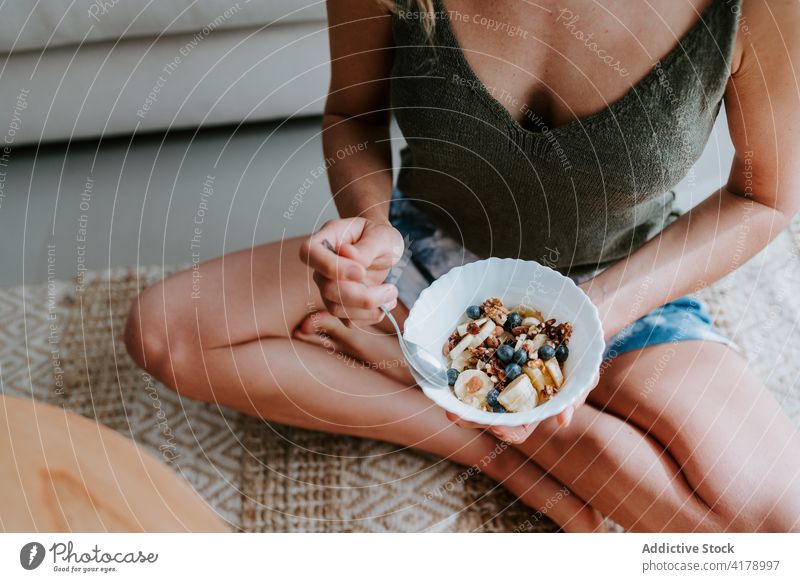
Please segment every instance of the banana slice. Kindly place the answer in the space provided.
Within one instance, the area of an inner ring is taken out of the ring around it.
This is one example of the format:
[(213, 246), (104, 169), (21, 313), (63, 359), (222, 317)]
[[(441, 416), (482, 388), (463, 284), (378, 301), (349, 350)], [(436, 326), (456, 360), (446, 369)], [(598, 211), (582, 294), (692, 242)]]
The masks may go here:
[(522, 304), (513, 310), (519, 313), (525, 319), (530, 317), (536, 319), (540, 321), (544, 321), (544, 318), (541, 312), (531, 306), (524, 304)]
[(468, 334), (461, 338), (458, 344), (457, 343), (449, 353), (449, 357), (453, 360), (456, 360), (467, 348), (471, 346), (474, 336)]
[(457, 358), (451, 362), (450, 367), (455, 369), (460, 372), (464, 370), (468, 366), (469, 354), (465, 352), (463, 353)]
[(545, 386), (548, 382), (548, 380), (545, 376), (540, 369), (530, 366), (523, 366), (523, 371), (530, 379), (537, 390), (539, 391), (543, 390)]
[(535, 352), (546, 343), (548, 338), (545, 334), (537, 334), (531, 341), (528, 345), (531, 351)]
[(515, 311), (524, 317), (523, 318), (535, 316), (538, 312), (532, 307), (526, 304), (520, 304), (511, 311)]
[(517, 412), (530, 410), (536, 407), (537, 403), (537, 393), (529, 378), (526, 374), (522, 374), (514, 380), (502, 391), (498, 397), (498, 402), (504, 406), (508, 411)]
[(489, 336), (493, 334), (496, 326), (495, 321), (489, 320), (483, 324), (479, 333), (474, 336), (470, 347), (477, 347), (481, 345)]
[(564, 382), (564, 377), (561, 369), (559, 363), (556, 358), (552, 358), (544, 362), (545, 367), (555, 383), (556, 388), (560, 388)]
[(527, 316), (529, 317), (526, 317), (522, 320), (521, 325), (526, 327), (537, 326), (541, 324), (541, 321), (535, 317), (531, 316)]
[(455, 395), (462, 401), (471, 406), (479, 409), (485, 400), (488, 393), (492, 390), (494, 386), (490, 378), (485, 372), (475, 369), (467, 369), (460, 373), (455, 383), (454, 388)]

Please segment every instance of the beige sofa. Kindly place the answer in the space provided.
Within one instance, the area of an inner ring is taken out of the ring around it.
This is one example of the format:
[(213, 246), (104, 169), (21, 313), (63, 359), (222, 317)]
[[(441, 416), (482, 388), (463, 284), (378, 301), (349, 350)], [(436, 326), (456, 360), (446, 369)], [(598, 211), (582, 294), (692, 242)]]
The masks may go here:
[(319, 114), (328, 84), (328, 53), (324, 1), (286, 0), (46, 0), (37, 2), (7, 2), (0, 6), (0, 141), (7, 145), (23, 145), (46, 141), (96, 137)]

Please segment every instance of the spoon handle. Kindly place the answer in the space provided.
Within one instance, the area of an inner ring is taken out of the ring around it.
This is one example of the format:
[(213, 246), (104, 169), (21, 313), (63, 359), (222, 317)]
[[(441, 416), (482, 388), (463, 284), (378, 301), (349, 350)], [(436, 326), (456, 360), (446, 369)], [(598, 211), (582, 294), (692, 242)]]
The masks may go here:
[(383, 312), (394, 328), (399, 339), (404, 352), (405, 354), (405, 348), (403, 335), (396, 320), (387, 307), (381, 304), (380, 308)]

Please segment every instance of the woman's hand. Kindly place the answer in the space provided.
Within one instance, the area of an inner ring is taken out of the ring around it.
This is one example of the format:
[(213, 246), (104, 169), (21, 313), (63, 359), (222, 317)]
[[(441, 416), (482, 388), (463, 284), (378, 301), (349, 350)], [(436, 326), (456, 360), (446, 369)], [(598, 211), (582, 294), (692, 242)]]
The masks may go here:
[[(487, 426), (465, 421), (448, 411), (446, 414), (449, 420), (460, 426), (467, 428), (474, 428), (487, 430), (500, 440), (512, 444), (516, 444), (524, 442), (533, 432), (539, 423), (536, 423), (514, 427), (500, 426)], [(585, 390), (579, 399), (556, 416), (555, 419), (559, 427), (564, 428), (569, 426), (575, 411), (584, 404), (589, 393), (597, 386), (600, 376), (600, 370), (598, 370), (590, 387)]]
[[(392, 284), (382, 284), (391, 267), (401, 258), (404, 248), (403, 236), (387, 222), (378, 222), (359, 217), (331, 220), (302, 244), (300, 254), (301, 260), (314, 270), (313, 278), (319, 289), (326, 309), (347, 324), (368, 325), (376, 323), (384, 317), (379, 307), (384, 304), (391, 310), (397, 303), (397, 288)], [(332, 253), (326, 242), (337, 252)]]

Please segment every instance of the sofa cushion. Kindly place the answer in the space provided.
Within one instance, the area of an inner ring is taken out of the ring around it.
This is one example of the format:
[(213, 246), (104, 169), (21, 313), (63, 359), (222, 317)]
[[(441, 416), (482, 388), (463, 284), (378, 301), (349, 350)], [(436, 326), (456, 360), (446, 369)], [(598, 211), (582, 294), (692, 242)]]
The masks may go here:
[(197, 31), (294, 22), (316, 22), (325, 20), (325, 1), (318, 0), (51, 0), (36, 2), (5, 2), (0, 5), (0, 53), (38, 49), (96, 41)]
[(0, 127), (9, 128), (0, 137), (5, 145), (15, 146), (55, 140), (63, 140), (206, 126), (319, 114), (322, 110), (329, 81), (329, 57), (326, 24), (306, 22), (268, 28), (243, 28), (219, 31), (198, 41), (198, 33), (192, 33), (55, 48), (42, 53), (28, 52), (13, 55), (6, 61), (0, 85), (0, 102), (9, 105), (0, 110)]

